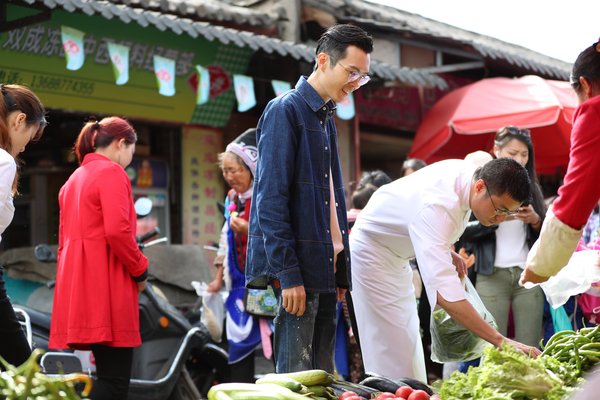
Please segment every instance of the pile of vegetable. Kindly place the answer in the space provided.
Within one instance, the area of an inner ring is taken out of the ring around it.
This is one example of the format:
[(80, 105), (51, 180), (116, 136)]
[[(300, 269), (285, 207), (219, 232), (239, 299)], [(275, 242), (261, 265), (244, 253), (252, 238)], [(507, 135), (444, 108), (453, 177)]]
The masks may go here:
[(86, 383), (81, 396), (87, 396), (91, 388), (92, 382), (89, 376), (82, 374), (73, 374), (50, 377), (42, 373), (39, 365), (37, 361), (43, 351), (36, 349), (27, 361), (18, 367), (12, 366), (0, 357), (0, 361), (4, 367), (4, 371), (0, 373), (0, 398), (10, 400), (56, 400), (60, 399), (79, 400), (80, 398), (75, 389), (74, 385), (79, 382)]
[(566, 384), (572, 386), (580, 383), (584, 373), (588, 371), (600, 361), (600, 325), (595, 327), (583, 328), (576, 332), (571, 330), (562, 331), (558, 332), (551, 337), (546, 344), (541, 346), (543, 352), (541, 358), (546, 367), (561, 377)]
[(373, 399), (382, 400), (386, 399), (421, 400), (436, 399), (430, 387), (419, 381), (407, 378), (400, 380), (392, 380), (384, 377), (374, 376), (369, 377), (359, 384), (334, 379), (333, 375), (321, 370), (309, 370), (299, 372), (280, 374), (268, 374), (257, 380), (256, 384), (236, 383), (226, 383), (213, 386), (208, 393), (208, 400), (236, 400), (259, 399), (302, 400), (356, 400)]
[(510, 346), (505, 346), (500, 349), (493, 347), (486, 349), (480, 367), (470, 367), (467, 373), (454, 372), (451, 377), (434, 385), (438, 388), (440, 397), (444, 400), (477, 399), (485, 400), (523, 399), (567, 400), (583, 381), (583, 375), (600, 361), (600, 325), (593, 328), (584, 328), (579, 331), (561, 331), (552, 336), (544, 346), (542, 355), (535, 360)]

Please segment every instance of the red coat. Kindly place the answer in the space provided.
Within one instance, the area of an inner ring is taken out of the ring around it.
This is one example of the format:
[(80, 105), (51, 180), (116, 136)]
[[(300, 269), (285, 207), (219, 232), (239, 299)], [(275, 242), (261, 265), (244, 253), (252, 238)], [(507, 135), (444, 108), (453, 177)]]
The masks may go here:
[(140, 345), (138, 298), (137, 285), (133, 278), (141, 276), (147, 271), (148, 261), (138, 248), (135, 238), (136, 218), (129, 178), (122, 167), (102, 155), (92, 153), (85, 156), (82, 164), (71, 176), (59, 192), (60, 220), (57, 271), (49, 348), (68, 348), (87, 349), (92, 342), (117, 347), (132, 347)]
[(563, 185), (558, 189), (558, 197), (553, 204), (553, 211), (556, 217), (564, 223), (577, 230), (581, 229), (587, 221), (594, 207), (600, 198), (600, 96), (595, 96), (581, 104), (577, 109), (574, 115), (571, 135), (570, 158)]

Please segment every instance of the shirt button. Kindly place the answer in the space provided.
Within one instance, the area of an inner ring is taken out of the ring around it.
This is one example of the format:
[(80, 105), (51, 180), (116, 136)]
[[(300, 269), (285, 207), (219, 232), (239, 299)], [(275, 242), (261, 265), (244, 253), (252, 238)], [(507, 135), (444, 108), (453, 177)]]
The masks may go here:
[(326, 107), (323, 107), (323, 111), (326, 111), (327, 110)]
[(325, 205), (328, 205), (328, 201), (325, 201)]
[(323, 123), (323, 121), (320, 121), (321, 126)]
[(330, 230), (328, 229), (326, 231), (328, 235), (330, 232)]
[(339, 206), (337, 202), (336, 201), (335, 205), (337, 208)]
[(328, 178), (328, 174), (323, 175), (326, 177), (324, 178)]
[(342, 230), (342, 234), (345, 234), (345, 230)]
[(333, 262), (333, 259), (331, 258), (328, 260), (331, 262)]
[(326, 145), (325, 150), (328, 150), (328, 147)]

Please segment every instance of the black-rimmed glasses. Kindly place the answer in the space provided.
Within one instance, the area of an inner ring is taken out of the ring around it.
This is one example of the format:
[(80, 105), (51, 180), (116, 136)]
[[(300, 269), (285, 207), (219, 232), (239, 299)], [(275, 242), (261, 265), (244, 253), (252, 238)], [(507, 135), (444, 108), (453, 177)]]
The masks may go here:
[(359, 88), (360, 87), (364, 85), (370, 81), (371, 77), (369, 74), (362, 74), (359, 72), (351, 70), (350, 68), (344, 65), (340, 62), (338, 60), (338, 63), (349, 73), (347, 83), (358, 81)]
[(519, 214), (519, 210), (502, 210), (497, 207), (493, 201), (491, 192), (490, 192), (486, 182), (484, 181), (483, 181), (489, 198), (492, 204), (495, 211), (496, 215), (510, 217), (515, 216)]

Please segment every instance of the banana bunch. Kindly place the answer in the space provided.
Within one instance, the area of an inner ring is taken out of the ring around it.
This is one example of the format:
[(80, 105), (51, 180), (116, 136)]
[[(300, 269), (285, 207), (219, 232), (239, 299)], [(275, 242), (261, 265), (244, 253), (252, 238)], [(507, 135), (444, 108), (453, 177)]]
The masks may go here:
[(208, 400), (247, 400), (251, 399), (264, 400), (268, 399), (285, 400), (305, 400), (309, 399), (322, 400), (336, 400), (337, 398), (333, 390), (329, 385), (333, 383), (333, 376), (327, 372), (322, 370), (309, 370), (299, 372), (280, 374), (271, 373), (257, 380), (256, 384), (234, 383), (226, 383), (213, 386), (208, 393)]

